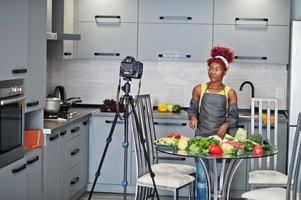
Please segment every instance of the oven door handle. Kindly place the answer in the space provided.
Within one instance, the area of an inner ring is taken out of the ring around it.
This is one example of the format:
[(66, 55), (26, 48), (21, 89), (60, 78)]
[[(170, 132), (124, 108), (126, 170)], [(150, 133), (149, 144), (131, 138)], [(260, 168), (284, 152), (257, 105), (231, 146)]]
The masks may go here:
[(5, 105), (18, 102), (24, 100), (25, 98), (25, 96), (21, 96), (21, 97), (9, 99), (3, 100), (0, 101), (0, 105)]

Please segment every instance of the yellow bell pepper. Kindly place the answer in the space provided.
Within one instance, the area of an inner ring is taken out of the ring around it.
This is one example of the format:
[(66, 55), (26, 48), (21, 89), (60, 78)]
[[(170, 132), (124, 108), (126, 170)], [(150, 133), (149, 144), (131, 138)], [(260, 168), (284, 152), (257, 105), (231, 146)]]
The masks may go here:
[(167, 104), (158, 104), (158, 111), (161, 112), (167, 112), (168, 111), (167, 107), (168, 108)]

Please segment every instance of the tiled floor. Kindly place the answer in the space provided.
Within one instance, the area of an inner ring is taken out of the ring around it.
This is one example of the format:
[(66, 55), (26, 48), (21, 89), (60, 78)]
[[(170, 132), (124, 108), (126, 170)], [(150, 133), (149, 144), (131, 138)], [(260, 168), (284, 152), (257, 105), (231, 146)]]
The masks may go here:
[[(93, 193), (92, 200), (123, 200), (123, 198), (122, 194), (104, 193)], [(174, 198), (171, 196), (160, 196), (160, 200), (171, 200)], [(89, 195), (89, 193), (87, 193), (79, 199), (82, 200), (87, 200)], [(134, 195), (128, 195), (127, 198), (127, 200), (132, 200), (134, 199)], [(181, 198), (178, 200), (185, 200), (188, 198)], [(242, 199), (230, 199), (233, 200), (244, 200)], [(156, 200), (156, 198), (153, 199)]]

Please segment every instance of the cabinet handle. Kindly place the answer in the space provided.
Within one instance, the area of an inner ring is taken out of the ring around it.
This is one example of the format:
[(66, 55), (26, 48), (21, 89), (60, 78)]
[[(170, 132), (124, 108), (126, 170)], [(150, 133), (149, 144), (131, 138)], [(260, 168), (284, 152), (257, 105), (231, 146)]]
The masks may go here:
[(158, 159), (163, 160), (182, 160), (183, 161), (187, 159), (183, 157), (158, 157)]
[(237, 128), (245, 128), (245, 125), (237, 125)]
[(52, 141), (53, 141), (59, 138), (59, 136), (60, 135), (56, 134), (55, 135), (50, 137), (49, 140)]
[(20, 167), (15, 169), (12, 169), (12, 173), (15, 174), (25, 169), (26, 169), (26, 164), (24, 164)]
[(154, 122), (154, 125), (158, 125), (169, 126), (187, 126), (187, 123), (179, 123), (165, 122)]
[(192, 20), (192, 17), (188, 16), (160, 16), (159, 19), (162, 20)]
[(180, 59), (191, 58), (191, 55), (189, 54), (181, 54), (183, 55), (179, 54), (158, 54), (158, 57), (161, 58), (171, 58), (169, 59), (173, 58), (176, 59)]
[(107, 15), (95, 15), (95, 19), (96, 23), (112, 24), (118, 23), (119, 25), (121, 22), (121, 16)]
[(265, 22), (268, 22), (268, 18), (241, 18), (237, 17), (236, 19), (235, 17), (235, 21), (258, 21), (263, 22), (261, 21)]
[(60, 136), (63, 136), (67, 134), (67, 131), (65, 130), (61, 132), (60, 131)]
[(85, 121), (84, 120), (83, 125), (86, 125), (84, 126), (88, 125), (89, 120)]
[(22, 74), (27, 73), (27, 69), (13, 69), (12, 72), (14, 74)]
[[(105, 123), (112, 124), (113, 122), (113, 120), (105, 120)], [(123, 124), (123, 122), (121, 121), (117, 121), (116, 124)]]
[(72, 54), (72, 52), (64, 52), (64, 56), (71, 56)]
[[(255, 129), (259, 129), (259, 126), (257, 125), (254, 126)], [(262, 126), (262, 129), (267, 129), (267, 126)], [(274, 126), (271, 126), (270, 129), (274, 129)]]
[(235, 56), (235, 59), (244, 60), (267, 60), (267, 57), (262, 56), (264, 57), (256, 56)]
[(79, 150), (81, 149), (77, 148), (73, 150), (72, 150), (70, 154), (72, 156), (73, 156), (79, 153), (81, 151)]
[(76, 184), (79, 180), (81, 178), (78, 177), (73, 178), (70, 182), (70, 185), (72, 185)]
[(78, 126), (76, 127), (72, 129), (71, 128), (71, 133), (74, 133), (80, 130), (80, 127)]
[(34, 163), (38, 161), (39, 160), (39, 156), (37, 156), (32, 159), (27, 161), (27, 165), (33, 164)]
[(39, 101), (33, 101), (35, 102), (30, 102), (26, 103), (26, 106), (29, 107), (33, 107), (39, 105)]
[(120, 53), (112, 53), (98, 52), (94, 52), (94, 56), (106, 56), (119, 57), (120, 55)]

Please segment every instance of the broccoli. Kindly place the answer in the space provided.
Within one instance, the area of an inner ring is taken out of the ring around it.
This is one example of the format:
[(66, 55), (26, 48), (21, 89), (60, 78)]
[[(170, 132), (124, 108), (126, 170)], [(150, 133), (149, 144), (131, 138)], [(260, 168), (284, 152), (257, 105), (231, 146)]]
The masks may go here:
[(255, 133), (251, 135), (250, 140), (259, 144), (262, 144), (262, 139), (263, 141), (262, 135), (258, 133)]

